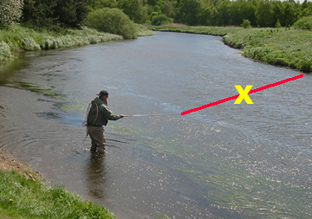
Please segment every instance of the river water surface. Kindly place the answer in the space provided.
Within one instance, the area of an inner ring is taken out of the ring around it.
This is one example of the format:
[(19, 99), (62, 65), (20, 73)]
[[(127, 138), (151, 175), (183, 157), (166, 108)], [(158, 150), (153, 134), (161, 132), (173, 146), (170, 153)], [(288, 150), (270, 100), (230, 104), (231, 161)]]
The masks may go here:
[[(119, 218), (155, 218), (165, 214), (172, 218), (312, 218), (312, 198), (312, 75), (305, 74), (301, 79), (250, 95), (253, 105), (242, 102), (239, 106), (232, 101), (184, 116), (179, 115), (183, 111), (238, 94), (235, 85), (259, 87), (298, 75), (300, 72), (258, 63), (241, 56), (240, 51), (224, 46), (221, 37), (173, 33), (158, 33), (154, 36), (129, 41), (113, 42), (63, 50), (24, 53), (9, 66), (2, 67), (0, 75), (0, 147), (44, 174), (45, 179), (55, 185), (60, 185), (106, 207)], [(150, 116), (132, 117), (110, 122), (105, 129), (107, 149), (104, 157), (92, 157), (89, 150), (90, 138), (85, 139), (85, 128), (81, 126), (89, 103), (102, 88), (110, 91), (109, 106), (116, 114), (149, 114)]]

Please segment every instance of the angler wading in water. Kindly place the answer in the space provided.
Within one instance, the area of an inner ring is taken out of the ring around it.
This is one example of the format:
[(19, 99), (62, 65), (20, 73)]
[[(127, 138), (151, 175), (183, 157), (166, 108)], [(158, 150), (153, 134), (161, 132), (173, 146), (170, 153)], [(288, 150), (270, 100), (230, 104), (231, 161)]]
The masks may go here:
[(97, 97), (92, 101), (90, 105), (91, 105), (87, 115), (87, 135), (89, 135), (91, 139), (92, 143), (91, 148), (91, 152), (94, 153), (104, 154), (105, 148), (105, 141), (104, 130), (103, 126), (107, 126), (108, 120), (117, 120), (127, 116), (125, 115), (116, 115), (109, 109), (107, 105), (108, 93), (106, 90), (102, 90), (99, 94), (96, 94), (100, 97)]

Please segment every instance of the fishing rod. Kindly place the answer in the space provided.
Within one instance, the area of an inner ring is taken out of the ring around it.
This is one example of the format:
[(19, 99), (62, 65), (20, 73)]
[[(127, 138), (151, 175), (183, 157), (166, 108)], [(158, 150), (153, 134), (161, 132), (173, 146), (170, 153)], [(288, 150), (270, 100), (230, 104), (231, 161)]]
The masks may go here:
[(125, 117), (143, 117), (158, 116), (163, 116), (178, 115), (182, 115), (179, 113), (166, 113), (162, 114), (142, 114), (128, 115)]

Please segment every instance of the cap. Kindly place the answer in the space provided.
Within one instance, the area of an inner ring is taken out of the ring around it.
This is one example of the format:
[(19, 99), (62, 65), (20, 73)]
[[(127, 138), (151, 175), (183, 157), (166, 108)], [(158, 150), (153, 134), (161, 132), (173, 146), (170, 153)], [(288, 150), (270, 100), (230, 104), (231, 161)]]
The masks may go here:
[(102, 90), (102, 92), (101, 90), (99, 94), (96, 94), (101, 97), (102, 96), (108, 96), (109, 95), (107, 91), (106, 90)]

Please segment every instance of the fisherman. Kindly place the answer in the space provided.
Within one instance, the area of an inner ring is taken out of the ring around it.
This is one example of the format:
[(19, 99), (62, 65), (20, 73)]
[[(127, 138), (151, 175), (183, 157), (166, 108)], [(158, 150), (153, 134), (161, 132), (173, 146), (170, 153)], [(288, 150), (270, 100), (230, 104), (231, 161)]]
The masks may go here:
[(91, 151), (93, 153), (104, 154), (105, 148), (105, 141), (104, 130), (103, 126), (107, 126), (108, 120), (117, 120), (127, 116), (122, 114), (120, 115), (116, 115), (109, 109), (107, 105), (108, 93), (106, 90), (102, 90), (99, 94), (96, 94), (100, 97), (96, 97), (91, 103), (91, 106), (87, 116), (87, 134), (89, 134), (92, 142)]

